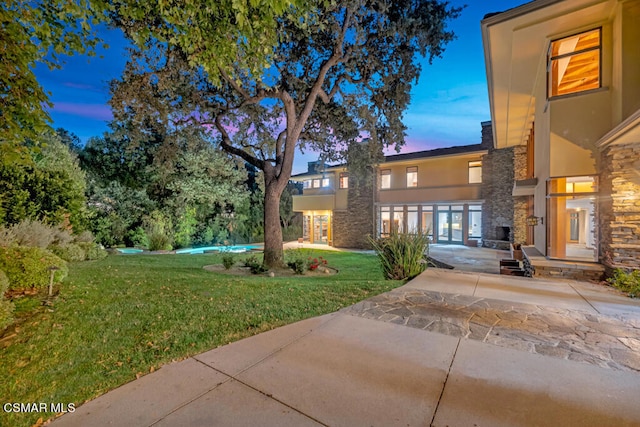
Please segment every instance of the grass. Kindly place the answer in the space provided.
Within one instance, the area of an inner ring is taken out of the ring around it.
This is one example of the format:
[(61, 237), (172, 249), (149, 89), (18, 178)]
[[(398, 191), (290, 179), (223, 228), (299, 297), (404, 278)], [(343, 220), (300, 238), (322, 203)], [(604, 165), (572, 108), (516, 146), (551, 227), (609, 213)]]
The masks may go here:
[[(221, 263), (221, 255), (111, 256), (102, 260), (70, 264), (70, 271), (53, 305), (35, 308), (32, 303), (20, 302), (16, 314), (19, 320), (17, 329), (7, 331), (4, 335), (17, 333), (16, 337), (5, 339), (0, 355), (0, 402), (26, 402), (73, 403), (77, 406), (139, 376), (153, 371), (165, 364), (283, 325), (336, 310), (398, 286), (400, 282), (383, 280), (377, 257), (371, 255), (325, 251), (321, 255), (341, 271), (336, 275), (305, 277), (232, 276), (203, 270), (202, 266)], [(29, 426), (54, 414), (6, 413), (0, 409), (0, 426)]]

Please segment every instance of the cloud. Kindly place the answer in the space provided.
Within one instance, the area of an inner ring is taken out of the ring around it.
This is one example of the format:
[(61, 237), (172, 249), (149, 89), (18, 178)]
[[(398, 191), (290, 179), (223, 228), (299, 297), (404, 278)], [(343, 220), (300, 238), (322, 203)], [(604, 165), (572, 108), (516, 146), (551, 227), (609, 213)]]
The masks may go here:
[(85, 84), (73, 82), (63, 82), (62, 85), (70, 88), (84, 90), (88, 90), (102, 92), (101, 89), (91, 84)]
[(56, 113), (63, 113), (85, 118), (108, 121), (112, 120), (113, 116), (110, 107), (104, 104), (75, 103), (65, 102), (55, 102), (52, 111)]

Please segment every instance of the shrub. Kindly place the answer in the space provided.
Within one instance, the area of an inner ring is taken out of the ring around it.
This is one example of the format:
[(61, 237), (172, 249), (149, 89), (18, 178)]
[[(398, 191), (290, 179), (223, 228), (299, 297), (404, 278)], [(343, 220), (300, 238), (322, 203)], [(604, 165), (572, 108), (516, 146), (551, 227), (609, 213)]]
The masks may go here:
[(74, 242), (77, 243), (93, 243), (95, 239), (93, 234), (89, 230), (85, 230), (74, 238)]
[(224, 254), (222, 257), (222, 263), (225, 269), (228, 270), (235, 264), (235, 257), (231, 254)]
[(637, 270), (626, 271), (623, 269), (615, 269), (613, 277), (608, 279), (608, 281), (611, 285), (620, 290), (627, 293), (632, 298), (640, 297), (640, 270), (636, 269)]
[(262, 262), (258, 260), (258, 259), (255, 255), (251, 255), (244, 260), (244, 266), (249, 267), (252, 274), (259, 274), (264, 273), (269, 270), (264, 267)]
[(59, 257), (66, 261), (70, 262), (77, 261), (83, 261), (87, 258), (84, 250), (79, 244), (69, 243), (62, 245), (54, 245), (49, 247), (49, 250)]
[(59, 268), (54, 275), (54, 281), (60, 282), (65, 278), (68, 272), (67, 263), (63, 260), (49, 251), (42, 248), (13, 246), (14, 247), (0, 247), (0, 269), (5, 272), (9, 280), (9, 286), (10, 290), (34, 288), (35, 289), (48, 287), (50, 277), (50, 272), (49, 267), (54, 266)]
[(33, 247), (37, 247), (45, 249), (51, 245), (64, 245), (71, 242), (73, 238), (68, 230), (46, 224), (42, 222), (29, 220), (28, 219), (20, 222), (9, 227), (4, 227), (0, 228), (0, 240), (3, 246), (15, 245)]
[(148, 240), (149, 244), (148, 249), (151, 251), (168, 250), (172, 249), (169, 236), (162, 232), (151, 232), (148, 236)]
[(79, 242), (78, 244), (83, 250), (85, 254), (85, 260), (96, 260), (105, 258), (108, 254), (107, 252), (100, 244), (92, 242)]
[(13, 312), (14, 308), (13, 304), (9, 301), (5, 299), (4, 294), (8, 290), (9, 284), (8, 278), (4, 272), (0, 270), (0, 331), (4, 330), (13, 320)]
[(321, 257), (315, 258), (308, 257), (308, 263), (307, 261), (308, 266), (308, 270), (313, 271), (315, 271), (320, 266), (325, 266), (328, 264), (327, 260), (320, 256)]
[(307, 271), (309, 266), (308, 262), (308, 258), (302, 251), (293, 249), (285, 251), (285, 257), (287, 260), (287, 266), (291, 268), (296, 274), (302, 275)]
[(428, 248), (428, 236), (419, 232), (413, 233), (392, 233), (389, 237), (376, 239), (368, 238), (369, 241), (380, 259), (384, 275), (387, 279), (398, 280), (410, 279), (416, 276), (426, 269), (427, 265), (424, 258)]
[(130, 246), (139, 247), (149, 247), (149, 244), (146, 232), (142, 227), (139, 226), (134, 229), (128, 231), (125, 239), (125, 243)]

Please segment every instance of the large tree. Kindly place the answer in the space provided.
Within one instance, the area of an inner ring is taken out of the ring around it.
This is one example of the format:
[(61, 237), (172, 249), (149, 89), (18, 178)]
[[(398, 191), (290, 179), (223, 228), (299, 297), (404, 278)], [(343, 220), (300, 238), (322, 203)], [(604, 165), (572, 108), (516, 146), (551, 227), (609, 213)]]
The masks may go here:
[[(448, 20), (457, 16), (461, 9), (450, 7), (447, 1), (425, 0), (350, 0), (338, 2), (318, 0), (301, 15), (293, 10), (279, 18), (277, 24), (280, 28), (278, 44), (270, 52), (271, 66), (259, 70), (247, 64), (251, 59), (241, 45), (237, 48), (235, 62), (222, 64), (205, 54), (194, 56), (193, 52), (216, 40), (208, 35), (211, 25), (177, 25), (162, 7), (147, 5), (146, 14), (132, 20), (126, 2), (120, 4), (115, 21), (137, 45), (121, 80), (114, 83), (112, 103), (117, 118), (135, 117), (143, 124), (156, 121), (175, 126), (204, 126), (215, 134), (221, 147), (262, 171), (264, 179), (264, 224), (265, 242), (264, 263), (268, 268), (282, 265), (282, 232), (279, 219), (279, 199), (291, 176), (296, 147), (323, 151), (333, 158), (347, 151), (348, 145), (366, 136), (375, 152), (386, 146), (403, 144), (405, 127), (400, 119), (410, 100), (410, 89), (417, 80), (421, 69), (420, 57), (432, 58), (441, 54), (444, 46), (454, 35), (445, 28)], [(175, 6), (190, 17), (200, 5), (180, 0)], [(124, 25), (118, 14), (126, 14), (129, 18)]]

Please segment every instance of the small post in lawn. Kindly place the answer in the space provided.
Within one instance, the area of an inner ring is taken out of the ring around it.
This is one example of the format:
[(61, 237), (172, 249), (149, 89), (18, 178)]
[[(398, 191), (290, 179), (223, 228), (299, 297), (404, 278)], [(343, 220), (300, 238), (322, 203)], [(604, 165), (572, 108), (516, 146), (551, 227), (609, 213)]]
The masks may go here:
[(56, 271), (60, 270), (60, 268), (56, 266), (50, 266), (49, 269), (51, 273), (50, 274), (50, 279), (48, 291), (48, 296), (50, 297), (52, 296), (53, 288), (53, 284), (55, 272)]

